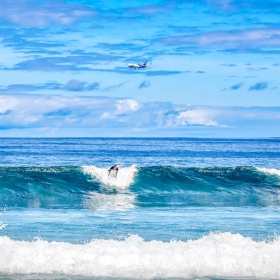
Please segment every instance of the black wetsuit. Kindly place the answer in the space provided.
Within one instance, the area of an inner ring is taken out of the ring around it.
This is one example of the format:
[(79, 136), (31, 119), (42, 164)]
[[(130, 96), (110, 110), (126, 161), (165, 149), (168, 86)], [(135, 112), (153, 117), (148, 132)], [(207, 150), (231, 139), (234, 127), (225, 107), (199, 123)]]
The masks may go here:
[(115, 168), (115, 166), (112, 166), (108, 171), (109, 173), (109, 175), (112, 170), (116, 170), (116, 176), (118, 172), (118, 167)]

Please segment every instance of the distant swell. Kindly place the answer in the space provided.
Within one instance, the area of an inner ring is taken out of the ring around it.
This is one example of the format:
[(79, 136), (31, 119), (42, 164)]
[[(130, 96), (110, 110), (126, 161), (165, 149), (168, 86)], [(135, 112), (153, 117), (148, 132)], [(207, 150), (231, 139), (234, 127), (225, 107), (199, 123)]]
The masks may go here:
[(140, 167), (133, 166), (120, 168), (116, 182), (109, 179), (107, 168), (100, 168), (95, 166), (71, 167), (0, 167), (0, 174), (1, 196), (0, 207), (9, 207), (62, 208), (78, 208), (90, 207), (95, 209), (99, 207), (118, 207), (119, 204), (123, 204), (127, 207), (184, 207), (193, 206), (197, 207), (204, 206), (214, 207), (219, 206), (267, 206), (280, 205), (280, 171), (276, 169), (270, 169), (250, 167), (236, 167), (220, 168), (216, 167), (202, 168), (190, 168), (167, 166)]
[(199, 240), (161, 242), (157, 241), (146, 242), (141, 238), (134, 235), (122, 241), (97, 239), (82, 245), (66, 243), (50, 242), (39, 240), (31, 242), (21, 241), (14, 241), (6, 237), (0, 237), (0, 248), (1, 252), (0, 265), (0, 274), (17, 274), (50, 273), (102, 277), (108, 277), (142, 279), (213, 277), (245, 278), (280, 279), (280, 241), (277, 237), (273, 242), (256, 242), (239, 234), (224, 233), (216, 234), (211, 233)]

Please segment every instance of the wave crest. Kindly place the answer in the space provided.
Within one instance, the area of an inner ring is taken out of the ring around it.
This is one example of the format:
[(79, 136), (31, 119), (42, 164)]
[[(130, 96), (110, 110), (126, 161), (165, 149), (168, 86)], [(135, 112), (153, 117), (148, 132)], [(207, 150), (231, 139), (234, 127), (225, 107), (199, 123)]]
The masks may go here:
[(136, 165), (132, 165), (132, 166), (119, 169), (117, 178), (115, 181), (108, 178), (108, 169), (106, 168), (99, 168), (95, 166), (82, 166), (83, 172), (90, 175), (94, 177), (104, 184), (109, 186), (114, 187), (121, 189), (125, 189), (131, 185), (134, 181), (134, 177), (136, 172), (137, 172), (137, 168)]
[(280, 176), (280, 170), (272, 168), (256, 168), (257, 170), (263, 172), (267, 174), (276, 175)]

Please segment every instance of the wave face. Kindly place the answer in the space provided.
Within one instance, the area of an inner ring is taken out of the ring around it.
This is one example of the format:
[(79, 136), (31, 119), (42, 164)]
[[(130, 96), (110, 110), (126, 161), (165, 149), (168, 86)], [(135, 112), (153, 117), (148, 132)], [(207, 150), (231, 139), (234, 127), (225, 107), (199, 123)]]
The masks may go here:
[(69, 205), (77, 206), (80, 204), (81, 196), (91, 190), (98, 190), (98, 182), (92, 182), (88, 181), (79, 168), (75, 167), (1, 167), (0, 170), (1, 198), (2, 196), (1, 207), (11, 207), (60, 208), (69, 207)]
[(24, 207), (47, 208), (82, 208), (84, 199), (89, 195), (96, 193), (100, 193), (106, 195), (115, 194), (116, 190), (120, 191), (125, 189), (130, 186), (133, 182), (134, 175), (137, 170), (135, 166), (120, 169), (117, 181), (113, 181), (108, 178), (108, 173), (107, 169), (93, 166), (76, 167), (66, 166), (64, 167), (0, 167), (1, 199), (0, 206)]
[[(265, 169), (250, 167), (212, 168), (189, 168), (165, 166), (139, 167), (133, 166), (121, 168), (116, 181), (109, 179), (107, 169), (94, 166), (72, 167), (0, 167), (1, 198), (0, 207), (67, 208), (75, 208), (80, 209), (84, 208), (90, 198), (91, 209), (106, 204), (114, 203), (114, 201), (130, 199), (129, 206), (146, 207), (215, 207), (219, 206), (230, 207), (253, 206), (259, 207), (280, 205), (279, 198), (280, 192), (280, 171), (275, 169)], [(95, 200), (96, 205), (91, 201)]]
[(139, 173), (136, 179), (136, 184), (131, 188), (139, 193), (139, 202), (151, 206), (155, 203), (162, 206), (168, 205), (199, 206), (258, 206), (279, 205), (278, 196), (280, 188), (280, 176), (252, 167), (212, 168), (214, 167), (204, 168), (161, 167), (148, 167), (139, 170)]

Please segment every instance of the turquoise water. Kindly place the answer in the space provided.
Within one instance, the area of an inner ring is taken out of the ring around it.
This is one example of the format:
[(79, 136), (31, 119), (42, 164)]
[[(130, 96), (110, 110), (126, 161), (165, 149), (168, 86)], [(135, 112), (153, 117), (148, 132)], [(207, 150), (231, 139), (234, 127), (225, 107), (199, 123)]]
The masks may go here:
[[(177, 138), (96, 138), (72, 139), (63, 138), (59, 139), (0, 139), (1, 164), (0, 169), (0, 277), (7, 279), (163, 279), (280, 279), (280, 244), (279, 234), (280, 224), (280, 139), (199, 139)], [(109, 180), (107, 173), (108, 168), (116, 163), (120, 166), (117, 181)]]

